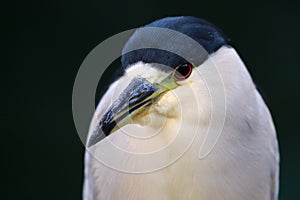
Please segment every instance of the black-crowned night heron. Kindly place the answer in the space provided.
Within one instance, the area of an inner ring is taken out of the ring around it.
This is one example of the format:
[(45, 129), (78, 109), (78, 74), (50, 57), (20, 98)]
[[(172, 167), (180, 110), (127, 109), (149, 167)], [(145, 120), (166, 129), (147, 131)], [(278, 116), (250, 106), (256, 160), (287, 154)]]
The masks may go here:
[[(83, 195), (84, 199), (121, 200), (160, 199), (164, 200), (187, 199), (216, 200), (220, 199), (233, 200), (276, 200), (278, 195), (279, 156), (276, 134), (270, 113), (254, 84), (245, 66), (234, 48), (229, 45), (226, 36), (218, 29), (206, 21), (192, 17), (168, 17), (149, 24), (144, 28), (154, 27), (174, 31), (186, 35), (201, 45), (204, 51), (194, 51), (192, 42), (183, 37), (175, 38), (172, 31), (167, 38), (165, 33), (137, 30), (128, 41), (123, 49), (134, 49), (123, 54), (122, 59), (122, 66), (125, 70), (123, 76), (113, 82), (100, 101), (91, 124), (87, 143), (88, 149), (85, 160), (85, 179)], [(201, 149), (204, 140), (212, 136), (208, 151)], [(145, 42), (152, 47), (133, 50)], [(127, 153), (117, 156), (113, 147)], [(113, 164), (102, 162), (97, 156), (102, 157)], [(132, 154), (141, 155), (140, 158), (131, 158)], [(155, 152), (156, 156), (146, 157)]]

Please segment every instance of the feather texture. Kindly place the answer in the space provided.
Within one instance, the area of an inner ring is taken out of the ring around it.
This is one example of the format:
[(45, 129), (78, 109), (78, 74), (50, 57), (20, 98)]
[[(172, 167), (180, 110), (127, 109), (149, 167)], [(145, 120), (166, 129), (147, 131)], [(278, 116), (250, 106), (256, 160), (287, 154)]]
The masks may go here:
[[(279, 156), (275, 129), (268, 109), (256, 88), (245, 66), (236, 52), (233, 48), (223, 47), (216, 52), (210, 55), (210, 58), (194, 70), (188, 81), (167, 94), (154, 106), (153, 111), (149, 117), (153, 120), (147, 125), (142, 126), (137, 124), (128, 125), (104, 139), (113, 143), (123, 149), (135, 152), (150, 152), (173, 141), (174, 145), (160, 155), (162, 160), (171, 159), (187, 141), (193, 138), (195, 127), (198, 127), (195, 137), (192, 143), (182, 156), (173, 163), (153, 172), (136, 174), (122, 172), (108, 167), (97, 160), (97, 154), (104, 153), (109, 154), (109, 149), (104, 152), (97, 151), (97, 145), (93, 151), (86, 152), (85, 159), (85, 178), (83, 196), (83, 200), (109, 200), (122, 199), (130, 200), (149, 199), (172, 200), (180, 199), (233, 200), (277, 200), (278, 190)], [(209, 127), (211, 112), (219, 112), (211, 104), (211, 99), (216, 97), (210, 95), (211, 90), (224, 90), (226, 95), (226, 116), (223, 129), (218, 141), (210, 153), (205, 158), (199, 159), (199, 150), (209, 128), (212, 133), (215, 127)], [(122, 91), (134, 76), (134, 71), (138, 72), (139, 76), (143, 76), (143, 70), (151, 68), (151, 64), (139, 63), (136, 69), (132, 68), (131, 72), (127, 73), (113, 84), (103, 97), (98, 106), (91, 124), (90, 130), (92, 130), (111, 103)], [(149, 135), (154, 131), (159, 131), (158, 135), (151, 140), (145, 141), (126, 136), (122, 131), (130, 132), (135, 130)], [(142, 163), (125, 156), (120, 159), (120, 164), (145, 166), (153, 163)], [(219, 88), (216, 74), (210, 73), (213, 66), (217, 69), (224, 83), (224, 88)], [(156, 76), (160, 72), (148, 70), (147, 75), (152, 74)], [(180, 136), (183, 141), (177, 141), (173, 139)], [(206, 86), (206, 80), (210, 80), (210, 85)], [(169, 116), (165, 113), (174, 113)], [(153, 162), (159, 162), (156, 158)], [(195, 99), (194, 104), (191, 99)]]

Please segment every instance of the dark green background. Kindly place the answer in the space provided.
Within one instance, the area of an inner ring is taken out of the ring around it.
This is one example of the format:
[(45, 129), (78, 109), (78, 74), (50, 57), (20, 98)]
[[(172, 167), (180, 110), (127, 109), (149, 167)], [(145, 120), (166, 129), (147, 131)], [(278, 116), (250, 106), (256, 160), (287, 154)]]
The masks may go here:
[(95, 46), (108, 37), (125, 30), (137, 27), (159, 18), (172, 15), (191, 15), (204, 18), (219, 26), (231, 38), (234, 45), (247, 65), (250, 72), (263, 95), (273, 115), (279, 138), (281, 157), (280, 199), (298, 199), (300, 194), (298, 187), (300, 178), (299, 143), (299, 82), (300, 63), (299, 59), (300, 33), (300, 5), (291, 1), (271, 2), (255, 1), (174, 1), (116, 1), (60, 1), (30, 0), (12, 3), (9, 7), (2, 6), (1, 17), (3, 35), (2, 39), (3, 59), (2, 63), (4, 86), (2, 97), (6, 102), (2, 105), (5, 112), (2, 122), (5, 127), (1, 141), (2, 151), (1, 167), (3, 167), (4, 177), (1, 182), (3, 191), (1, 195), (8, 199), (81, 199), (83, 175), (83, 160), (84, 148), (77, 134), (73, 123), (71, 107), (72, 88), (76, 73), (85, 57)]

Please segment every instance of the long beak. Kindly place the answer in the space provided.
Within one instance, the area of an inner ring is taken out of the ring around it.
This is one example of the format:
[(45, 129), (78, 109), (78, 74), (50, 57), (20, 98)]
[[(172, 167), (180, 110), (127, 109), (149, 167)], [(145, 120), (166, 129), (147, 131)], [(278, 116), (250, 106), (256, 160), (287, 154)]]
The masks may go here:
[(132, 119), (145, 115), (149, 109), (152, 104), (159, 99), (162, 95), (168, 91), (177, 87), (177, 83), (171, 75), (166, 78), (159, 84), (152, 84), (146, 80), (142, 78), (135, 78), (114, 102), (103, 116), (93, 132), (91, 136), (88, 141), (88, 147), (90, 147), (98, 142), (110, 134), (114, 132), (127, 124), (132, 123)]

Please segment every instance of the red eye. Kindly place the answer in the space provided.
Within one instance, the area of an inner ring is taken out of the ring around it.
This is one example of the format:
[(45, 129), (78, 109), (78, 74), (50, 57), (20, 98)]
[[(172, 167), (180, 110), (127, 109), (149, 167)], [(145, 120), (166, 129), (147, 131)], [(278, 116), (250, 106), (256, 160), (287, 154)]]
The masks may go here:
[(175, 76), (178, 80), (182, 80), (187, 79), (190, 75), (192, 71), (192, 64), (188, 63), (183, 64), (179, 65), (176, 69)]

